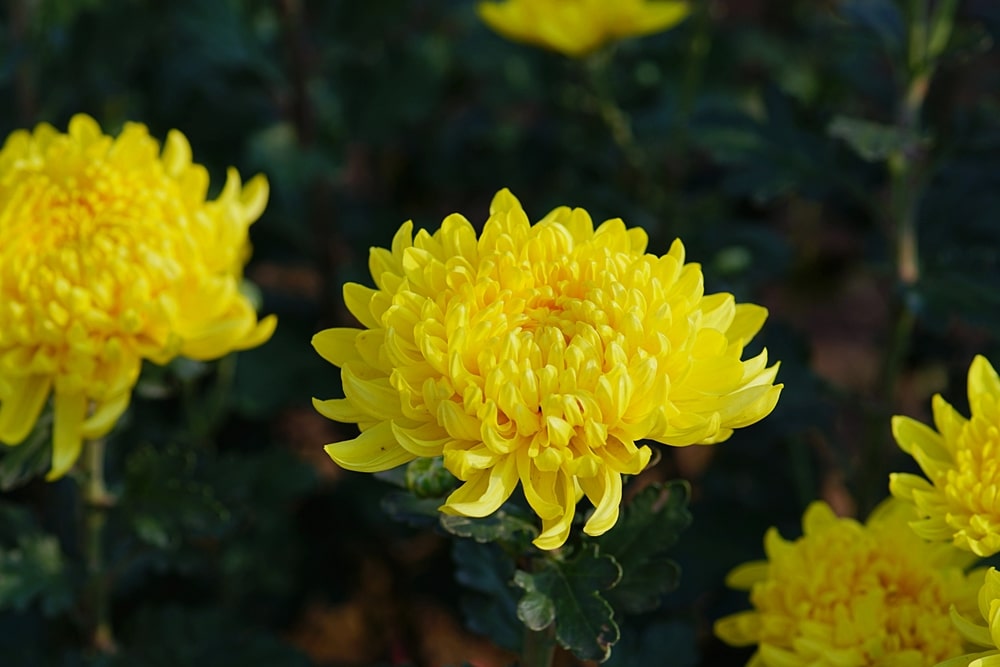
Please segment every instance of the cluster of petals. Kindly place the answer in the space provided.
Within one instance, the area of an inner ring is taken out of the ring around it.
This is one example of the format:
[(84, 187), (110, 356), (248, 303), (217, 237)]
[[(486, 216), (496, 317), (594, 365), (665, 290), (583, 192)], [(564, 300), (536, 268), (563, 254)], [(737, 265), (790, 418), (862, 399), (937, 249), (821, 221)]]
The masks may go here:
[(950, 607), (974, 611), (979, 576), (964, 573), (975, 557), (948, 544), (926, 542), (909, 528), (913, 507), (891, 498), (875, 509), (864, 525), (850, 518), (839, 518), (820, 500), (808, 506), (803, 518), (803, 536), (795, 541), (784, 540), (774, 527), (767, 532), (764, 543), (767, 560), (747, 563), (735, 568), (727, 577), (728, 586), (749, 591), (753, 609), (717, 620), (714, 633), (733, 646), (759, 646), (747, 667), (868, 666), (930, 667), (962, 653), (966, 644), (950, 618)]
[(979, 612), (987, 625), (979, 625), (968, 620), (956, 610), (952, 609), (952, 616), (955, 626), (967, 641), (974, 646), (988, 648), (989, 650), (962, 655), (940, 663), (937, 667), (1000, 667), (1000, 593), (1000, 573), (994, 567), (986, 570), (984, 582), (979, 592), (978, 600)]
[(968, 375), (968, 395), (971, 417), (967, 420), (938, 394), (932, 399), (933, 419), (936, 430), (908, 417), (898, 416), (893, 419), (892, 430), (899, 447), (914, 458), (928, 478), (906, 473), (895, 473), (890, 476), (891, 494), (914, 504), (918, 515), (912, 526), (919, 535), (932, 541), (949, 541), (982, 557), (1000, 553), (1000, 416), (1000, 377), (986, 358), (978, 355), (971, 364)]
[(249, 255), (248, 227), (262, 213), (268, 198), (267, 181), (259, 175), (244, 186), (233, 168), (218, 198), (206, 201), (209, 178), (204, 166), (193, 164), (190, 146), (182, 133), (171, 131), (162, 150), (143, 125), (129, 122), (117, 137), (105, 136), (94, 119), (77, 114), (64, 134), (47, 124), (9, 135), (0, 152), (0, 441), (14, 446), (30, 434), (49, 397), (53, 397), (53, 453), (50, 480), (65, 474), (77, 459), (84, 439), (105, 436), (127, 407), (144, 359), (162, 364), (179, 355), (205, 361), (267, 341), (276, 325), (273, 316), (259, 321), (250, 301), (240, 292), (243, 266)]
[(500, 2), (484, 2), (479, 4), (478, 11), (482, 20), (496, 32), (511, 40), (537, 45), (573, 57), (583, 57), (612, 41), (656, 33), (669, 29), (684, 19), (690, 11), (688, 2), (675, 0), (504, 0)]
[(498, 509), (519, 486), (543, 525), (535, 544), (544, 550), (562, 546), (569, 533), (577, 502), (585, 495), (595, 507), (583, 530), (598, 536), (616, 523), (622, 494), (622, 476), (640, 473), (652, 454), (642, 439), (678, 446), (719, 442), (772, 412), (782, 387), (773, 383), (778, 365), (767, 366), (766, 351), (741, 361), (744, 346), (765, 322), (766, 310), (753, 304), (736, 304), (731, 293), (705, 294), (700, 266), (686, 262), (680, 240), (663, 257), (646, 253), (647, 234), (614, 218), (596, 227), (584, 209), (557, 208), (534, 226), (509, 190), (496, 194), (481, 234), (461, 214), (450, 215), (433, 234), (404, 223), (389, 248), (372, 248), (369, 261), (376, 288), (350, 283), (343, 289), (347, 307), (365, 328), (336, 328), (317, 333), (312, 343), (323, 357), (340, 368), (345, 398), (314, 402), (319, 412), (329, 418), (361, 427), (358, 438), (328, 445), (325, 450), (342, 467), (367, 473), (389, 469), (421, 457), (442, 457), (446, 468), (463, 483), (440, 508), (447, 513), (483, 518)]

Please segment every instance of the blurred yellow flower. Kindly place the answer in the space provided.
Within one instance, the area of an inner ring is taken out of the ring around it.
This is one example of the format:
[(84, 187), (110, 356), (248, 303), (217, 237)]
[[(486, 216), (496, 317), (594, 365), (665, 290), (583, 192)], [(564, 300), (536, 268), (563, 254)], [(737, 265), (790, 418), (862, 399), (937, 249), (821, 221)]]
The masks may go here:
[(1000, 551), (1000, 414), (1000, 381), (995, 370), (983, 356), (977, 356), (971, 364), (968, 375), (968, 391), (971, 419), (965, 419), (939, 395), (933, 396), (932, 405), (935, 430), (915, 420), (901, 416), (894, 417), (892, 423), (893, 434), (900, 448), (915, 459), (929, 479), (906, 473), (893, 473), (890, 477), (890, 490), (893, 495), (913, 503), (919, 516), (911, 526), (923, 538), (936, 541), (947, 540), (984, 558)]
[(1000, 643), (1000, 573), (994, 568), (989, 568), (985, 574), (985, 580), (979, 592), (978, 599), (979, 611), (987, 626), (979, 626), (967, 620), (956, 610), (952, 609), (952, 618), (955, 626), (970, 644), (983, 647), (988, 647), (992, 650), (963, 655), (940, 663), (937, 667), (997, 667), (1000, 663), (1000, 650), (996, 650)]
[(926, 542), (911, 531), (907, 522), (914, 517), (911, 506), (891, 498), (876, 508), (864, 525), (852, 519), (836, 517), (828, 505), (818, 500), (809, 506), (803, 517), (804, 536), (794, 541), (785, 541), (773, 527), (767, 532), (764, 543), (767, 560), (747, 563), (734, 569), (727, 577), (728, 586), (749, 591), (753, 609), (723, 618), (715, 623), (715, 634), (729, 645), (740, 646), (759, 645), (747, 667), (928, 667), (963, 652), (964, 641), (948, 615), (952, 605), (962, 610), (974, 609), (979, 578), (965, 575), (964, 570), (975, 557), (950, 545)]
[(0, 153), (0, 441), (13, 445), (26, 439), (51, 393), (54, 397), (53, 457), (49, 479), (56, 479), (70, 469), (78, 457), (83, 439), (104, 436), (126, 409), (144, 358), (162, 364), (179, 354), (204, 361), (266, 342), (276, 325), (273, 316), (259, 322), (250, 301), (239, 292), (243, 266), (249, 255), (248, 226), (261, 215), (268, 197), (267, 181), (260, 175), (242, 187), (236, 170), (230, 169), (225, 187), (215, 201), (206, 201), (209, 178), (204, 166), (192, 164), (190, 147), (182, 133), (171, 131), (162, 152), (143, 124), (128, 123), (117, 138), (106, 136), (90, 116), (74, 115), (65, 135), (44, 122), (31, 131), (16, 131), (8, 137)]
[(689, 2), (676, 0), (505, 0), (501, 2), (483, 2), (478, 5), (478, 12), (483, 21), (496, 32), (512, 40), (541, 46), (571, 57), (582, 57), (611, 41), (631, 37), (651, 34), (669, 29), (684, 19), (690, 11)]
[(720, 441), (771, 413), (782, 387), (773, 385), (778, 365), (767, 367), (766, 351), (741, 362), (744, 346), (765, 322), (766, 309), (752, 304), (736, 304), (730, 293), (704, 295), (700, 266), (684, 263), (684, 247), (676, 240), (666, 256), (645, 255), (647, 236), (640, 228), (627, 229), (620, 219), (607, 220), (596, 229), (584, 209), (557, 208), (534, 226), (509, 190), (496, 194), (480, 238), (466, 218), (453, 213), (433, 235), (406, 222), (394, 237), (391, 249), (372, 248), (369, 264), (377, 289), (351, 283), (343, 288), (347, 306), (365, 328), (334, 328), (317, 334), (312, 343), (323, 357), (340, 368), (346, 398), (314, 402), (318, 411), (333, 420), (358, 423), (362, 434), (354, 440), (327, 445), (326, 451), (341, 467), (366, 472), (386, 470), (420, 457), (443, 456), (446, 468), (465, 483), (449, 496), (441, 511), (473, 517), (490, 515), (522, 484), (527, 501), (543, 522), (536, 546), (547, 550), (559, 547), (567, 538), (578, 500), (584, 494), (597, 507), (583, 529), (590, 535), (602, 534), (616, 523), (622, 492), (622, 474), (637, 474), (648, 464), (651, 450), (636, 443), (643, 438), (678, 446)]

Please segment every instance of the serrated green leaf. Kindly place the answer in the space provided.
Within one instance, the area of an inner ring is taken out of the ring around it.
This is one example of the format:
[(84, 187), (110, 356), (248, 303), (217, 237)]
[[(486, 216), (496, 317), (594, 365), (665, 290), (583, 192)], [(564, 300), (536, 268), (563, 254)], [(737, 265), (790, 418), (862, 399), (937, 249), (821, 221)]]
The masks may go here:
[(460, 537), (470, 538), (480, 543), (495, 542), (525, 546), (537, 535), (537, 529), (531, 522), (502, 510), (498, 510), (491, 515), (481, 518), (472, 518), (463, 516), (441, 515), (440, 520), (441, 526), (448, 532)]
[(528, 617), (540, 623), (543, 619), (544, 604), (535, 598), (540, 595), (550, 599), (554, 611), (556, 640), (580, 659), (603, 661), (610, 655), (611, 647), (620, 639), (620, 630), (615, 620), (612, 608), (601, 593), (617, 585), (623, 571), (613, 557), (599, 553), (595, 544), (583, 545), (577, 556), (565, 561), (548, 558), (536, 560), (536, 571), (529, 573), (520, 570), (515, 577), (515, 583), (527, 592), (521, 601), (530, 596), (529, 609), (522, 609), (522, 603), (518, 608), (519, 615), (529, 612), (539, 615)]
[(551, 598), (539, 592), (535, 591), (527, 593), (522, 597), (517, 606), (517, 616), (528, 628), (534, 631), (540, 631), (550, 626), (555, 621), (555, 608)]
[(869, 162), (882, 162), (894, 154), (911, 149), (920, 143), (920, 139), (917, 135), (905, 132), (897, 127), (885, 125), (871, 121), (843, 116), (836, 116), (828, 127), (828, 134), (832, 137), (845, 141), (858, 156)]
[(623, 574), (620, 582), (606, 596), (616, 609), (629, 613), (641, 613), (657, 607), (661, 595), (674, 589), (678, 582), (680, 568), (666, 556), (667, 550), (674, 545), (680, 534), (692, 521), (687, 506), (690, 493), (686, 481), (673, 482), (652, 484), (637, 495), (623, 511), (618, 523), (608, 532), (593, 540), (598, 546), (601, 554), (612, 556), (621, 566)]

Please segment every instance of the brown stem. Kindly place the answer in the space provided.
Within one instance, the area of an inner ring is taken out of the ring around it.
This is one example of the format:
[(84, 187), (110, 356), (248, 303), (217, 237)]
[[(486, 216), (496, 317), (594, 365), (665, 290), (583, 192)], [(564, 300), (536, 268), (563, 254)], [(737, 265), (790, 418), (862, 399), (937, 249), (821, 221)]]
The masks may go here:
[(112, 628), (110, 613), (110, 577), (104, 566), (103, 538), (108, 511), (115, 502), (106, 489), (104, 476), (105, 441), (101, 439), (86, 441), (83, 464), (86, 478), (82, 489), (85, 515), (84, 547), (87, 578), (87, 610), (89, 614), (88, 629), (92, 646), (98, 652), (108, 654), (117, 652), (117, 648)]

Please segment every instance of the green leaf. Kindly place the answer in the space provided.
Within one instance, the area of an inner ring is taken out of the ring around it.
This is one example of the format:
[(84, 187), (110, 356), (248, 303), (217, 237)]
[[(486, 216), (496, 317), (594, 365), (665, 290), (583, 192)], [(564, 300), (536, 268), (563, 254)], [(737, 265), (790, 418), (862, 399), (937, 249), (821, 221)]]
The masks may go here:
[(642, 490), (625, 509), (617, 524), (605, 534), (593, 540), (598, 545), (601, 554), (612, 556), (620, 565), (623, 571), (621, 582), (606, 595), (614, 607), (628, 613), (641, 613), (656, 608), (659, 604), (660, 596), (676, 588), (680, 572), (678, 565), (665, 555), (667, 550), (674, 545), (680, 534), (691, 522), (691, 516), (687, 508), (690, 493), (688, 483), (679, 480), (666, 483), (656, 483)]
[(215, 535), (230, 522), (230, 511), (218, 500), (212, 485), (201, 480), (196, 453), (173, 445), (161, 449), (148, 444), (139, 447), (129, 455), (125, 468), (125, 484), (119, 507), (138, 537), (144, 542), (160, 549), (175, 549), (187, 539), (195, 535)]
[(0, 610), (9, 609), (23, 611), (36, 600), (40, 602), (43, 613), (52, 616), (70, 607), (73, 602), (73, 586), (58, 542), (54, 536), (32, 533), (21, 537), (14, 548), (0, 550)]
[(906, 29), (904, 19), (897, 6), (890, 0), (845, 0), (840, 3), (840, 13), (849, 21), (872, 32), (886, 48), (889, 52), (899, 52), (904, 41)]
[(662, 620), (658, 619), (643, 628), (630, 625), (629, 629), (607, 663), (608, 667), (632, 667), (636, 665), (669, 665), (669, 667), (695, 667), (699, 660), (697, 634), (691, 623), (677, 620)]
[[(524, 594), (517, 606), (517, 614), (519, 619), (530, 629), (534, 631), (540, 631), (550, 626), (555, 620), (555, 607), (552, 598), (536, 591)], [(527, 573), (519, 570), (515, 576), (515, 582), (523, 587), (529, 584), (523, 580)]]
[(465, 590), (460, 602), (466, 623), (472, 631), (490, 638), (496, 644), (512, 651), (520, 651), (523, 631), (517, 616), (517, 600), (519, 592), (513, 583), (515, 568), (514, 560), (495, 543), (482, 544), (471, 540), (454, 540), (452, 550), (452, 557), (455, 564), (455, 579)]
[(524, 547), (538, 534), (537, 528), (526, 519), (511, 514), (504, 510), (498, 510), (491, 515), (481, 518), (472, 518), (463, 516), (441, 515), (440, 520), (441, 526), (448, 532), (461, 537), (470, 538), (480, 543), (497, 542), (505, 545), (509, 544)]
[(407, 491), (393, 491), (385, 494), (381, 502), (382, 510), (392, 518), (414, 527), (428, 527), (433, 525), (439, 520), (441, 500), (437, 498), (420, 498)]
[(46, 412), (38, 421), (27, 439), (19, 445), (6, 449), (0, 459), (0, 491), (6, 492), (26, 484), (48, 470), (51, 462), (51, 412)]
[(921, 142), (920, 138), (914, 134), (904, 132), (899, 128), (861, 119), (848, 117), (840, 115), (834, 118), (828, 127), (828, 135), (845, 141), (858, 156), (869, 162), (882, 162), (893, 154), (913, 149)]
[[(542, 629), (554, 621), (557, 641), (581, 659), (603, 661), (609, 657), (612, 646), (620, 639), (620, 630), (614, 618), (612, 607), (600, 593), (616, 586), (622, 575), (622, 569), (613, 557), (599, 553), (596, 544), (585, 545), (575, 557), (564, 561), (549, 557), (536, 560), (536, 572), (517, 571), (514, 582), (527, 592), (518, 604), (518, 617), (533, 629)], [(554, 611), (554, 618), (549, 615), (549, 607)]]

